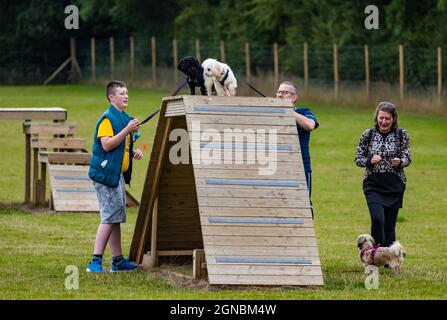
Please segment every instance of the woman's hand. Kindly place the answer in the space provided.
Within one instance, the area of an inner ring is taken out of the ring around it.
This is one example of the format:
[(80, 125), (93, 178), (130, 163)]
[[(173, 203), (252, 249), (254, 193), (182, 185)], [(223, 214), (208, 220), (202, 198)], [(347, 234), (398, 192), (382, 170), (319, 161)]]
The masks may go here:
[(133, 154), (133, 158), (137, 160), (141, 160), (143, 157), (143, 153), (140, 149), (136, 148), (135, 150), (134, 148)]
[(401, 162), (401, 159), (396, 157), (392, 159), (391, 160), (392, 166), (395, 167), (399, 166)]
[(374, 155), (371, 159), (371, 164), (375, 164), (381, 161), (382, 159), (382, 157), (378, 155)]

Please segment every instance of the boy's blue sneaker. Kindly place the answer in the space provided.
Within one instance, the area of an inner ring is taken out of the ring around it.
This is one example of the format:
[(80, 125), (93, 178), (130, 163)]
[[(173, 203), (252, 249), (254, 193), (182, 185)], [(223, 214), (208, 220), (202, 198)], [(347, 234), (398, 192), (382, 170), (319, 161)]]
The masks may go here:
[(138, 267), (139, 266), (127, 260), (128, 259), (123, 258), (120, 262), (116, 264), (114, 262), (111, 267), (110, 272), (128, 271), (132, 271), (137, 269)]
[(102, 266), (102, 259), (98, 258), (94, 259), (92, 259), (89, 263), (87, 267), (86, 272), (99, 273), (103, 273), (105, 272)]

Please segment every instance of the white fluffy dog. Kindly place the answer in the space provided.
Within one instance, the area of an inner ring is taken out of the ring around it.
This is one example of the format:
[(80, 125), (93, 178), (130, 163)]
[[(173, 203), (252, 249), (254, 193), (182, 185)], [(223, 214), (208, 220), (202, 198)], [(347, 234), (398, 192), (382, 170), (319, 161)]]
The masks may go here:
[(205, 86), (207, 90), (207, 94), (211, 96), (214, 87), (215, 91), (218, 96), (235, 96), (236, 94), (237, 82), (233, 72), (229, 66), (214, 59), (210, 58), (205, 60), (202, 64), (204, 75)]
[(360, 252), (360, 258), (365, 267), (372, 265), (377, 267), (387, 265), (389, 265), (390, 269), (396, 274), (400, 274), (402, 264), (406, 255), (406, 252), (403, 246), (397, 241), (393, 242), (393, 244), (389, 247), (381, 247), (375, 244), (375, 241), (371, 235), (367, 234), (360, 234), (357, 239), (357, 245)]

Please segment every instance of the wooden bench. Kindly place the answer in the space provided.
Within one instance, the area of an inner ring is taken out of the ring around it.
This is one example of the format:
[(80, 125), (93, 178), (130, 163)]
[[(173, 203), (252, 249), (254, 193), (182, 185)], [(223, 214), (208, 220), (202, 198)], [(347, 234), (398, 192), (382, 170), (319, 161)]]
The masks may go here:
[[(49, 208), (58, 211), (68, 211), (99, 212), (99, 207), (94, 188), (92, 182), (88, 176), (89, 162), (91, 157), (91, 153), (77, 152), (60, 152), (38, 151), (38, 160), (41, 166), (41, 176), (39, 183), (37, 198), (41, 204), (45, 203), (45, 195), (46, 189), (45, 185), (47, 166), (49, 172), (51, 188), (51, 195), (49, 203)], [(127, 207), (139, 206), (139, 202), (126, 190)]]
[[(32, 120), (52, 120), (56, 123), (65, 121), (67, 117), (67, 112), (64, 108), (55, 107), (53, 108), (0, 108), (0, 120), (23, 120), (29, 124)], [(25, 193), (24, 198), (25, 204), (30, 204), (31, 192), (31, 145), (30, 141), (31, 137), (31, 133), (25, 132), (25, 153), (26, 157), (25, 162)]]
[[(74, 152), (86, 152), (85, 147), (85, 139), (73, 138), (43, 138), (39, 137), (31, 137), (31, 147), (33, 151), (33, 178), (32, 182), (33, 188), (33, 197), (32, 201), (34, 205), (45, 205), (46, 166), (46, 162), (40, 162), (38, 159), (38, 151), (44, 149), (52, 149), (58, 152), (61, 150), (70, 152), (60, 152), (70, 154)], [(66, 158), (63, 158), (61, 163), (66, 163)], [(39, 161), (40, 163), (40, 178), (39, 175)]]

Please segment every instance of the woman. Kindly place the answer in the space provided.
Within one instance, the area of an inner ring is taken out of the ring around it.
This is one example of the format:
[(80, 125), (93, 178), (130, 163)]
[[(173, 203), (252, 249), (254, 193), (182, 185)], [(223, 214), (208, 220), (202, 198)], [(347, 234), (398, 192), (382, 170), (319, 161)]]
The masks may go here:
[(410, 154), (410, 142), (406, 130), (398, 128), (398, 117), (395, 105), (389, 102), (380, 102), (376, 108), (375, 117), (375, 128), (369, 129), (363, 132), (356, 153), (355, 161), (358, 166), (366, 168), (363, 183), (363, 188), (371, 218), (371, 234), (378, 245), (389, 246), (395, 241), (395, 228), (399, 209), (402, 205), (406, 179), (403, 169), (411, 163)]

